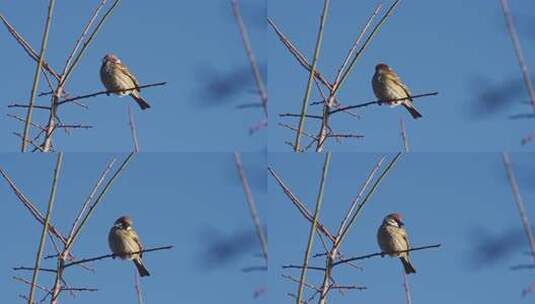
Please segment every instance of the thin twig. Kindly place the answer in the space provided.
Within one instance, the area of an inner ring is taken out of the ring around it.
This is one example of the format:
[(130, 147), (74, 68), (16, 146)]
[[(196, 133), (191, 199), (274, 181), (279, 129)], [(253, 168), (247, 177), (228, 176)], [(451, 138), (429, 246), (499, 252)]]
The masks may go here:
[[(311, 70), (311, 66), (308, 62), (304, 55), (298, 50), (280, 30), (269, 17), (267, 20), (269, 25), (270, 25), (278, 36), (281, 41), (287, 48), (290, 52), (305, 69), (310, 72)], [(322, 76), (318, 69), (314, 73), (317, 80), (318, 80), (330, 90), (332, 86), (326, 78)]]
[[(95, 261), (110, 258), (115, 258), (119, 256), (115, 254), (109, 254), (105, 255), (83, 259), (69, 263), (66, 263), (63, 268), (67, 268), (78, 264), (86, 263)], [(167, 250), (168, 250), (173, 248), (172, 244), (168, 246), (165, 246), (153, 248), (145, 249), (140, 251), (132, 252), (131, 255), (150, 252), (154, 251)]]
[[(28, 105), (29, 105), (26, 115), (22, 141), (21, 146), (21, 152), (25, 152), (26, 150), (30, 127), (32, 116), (33, 107), (37, 92), (40, 78), (43, 61), (44, 56), (47, 48), (48, 36), (51, 24), (53, 11), (54, 10), (55, 0), (49, 0), (48, 12), (43, 35), (41, 43), (41, 47), (39, 57), (34, 75), (30, 98)], [(28, 301), (32, 301), (33, 294)]]
[(335, 79), (335, 84), (339, 82), (342, 72), (346, 67), (360, 41), (368, 29), (374, 19), (382, 8), (382, 4), (378, 4), (376, 8), (369, 18), (367, 22), (358, 35), (348, 53), (343, 63), (339, 69), (337, 73), (337, 75)]
[(58, 179), (61, 168), (62, 163), (63, 153), (60, 152), (57, 157), (56, 168), (55, 166), (52, 182), (50, 194), (48, 202), (48, 206), (42, 230), (37, 253), (36, 256), (34, 270), (32, 276), (31, 284), (28, 299), (28, 304), (33, 304), (33, 301), (38, 274), (40, 267), (41, 259), (45, 243), (47, 232), (47, 228), (52, 214), (52, 210), (55, 200)]
[(236, 0), (231, 0), (232, 10), (234, 16), (238, 24), (243, 44), (254, 76), (259, 96), (260, 97), (266, 119), (268, 116), (268, 94), (254, 55), (250, 41), (247, 29), (243, 20), (240, 13), (238, 1)]
[(338, 109), (330, 111), (329, 114), (330, 115), (346, 110), (364, 107), (376, 104), (379, 105), (386, 103), (388, 103), (400, 101), (410, 99), (415, 99), (428, 96), (434, 96), (439, 94), (439, 92), (432, 92), (430, 93), (420, 94), (407, 97), (394, 99), (386, 101), (376, 100), (368, 102), (338, 108)]
[[(19, 200), (29, 211), (36, 220), (40, 223), (44, 225), (45, 219), (41, 213), (35, 206), (24, 194), (7, 174), (7, 172), (0, 168), (0, 174), (4, 178)], [(64, 244), (66, 244), (66, 239), (52, 224), (48, 223), (48, 230), (52, 235), (58, 239)]]
[(331, 152), (328, 152), (326, 155), (323, 166), (319, 189), (316, 201), (316, 205), (309, 233), (305, 254), (304, 258), (303, 267), (300, 278), (297, 294), (297, 304), (302, 304), (303, 290), (307, 269), (315, 235), (321, 207), (323, 200), (325, 186), (327, 175), (328, 170), (331, 157)]
[(107, 90), (101, 91), (94, 93), (79, 96), (65, 99), (58, 102), (57, 101), (57, 105), (59, 105), (77, 100), (90, 98), (93, 97), (106, 94), (107, 95), (114, 93), (119, 93), (126, 92), (134, 90), (139, 90), (143, 88), (153, 87), (158, 86), (162, 86), (166, 84), (168, 82), (159, 82), (157, 83), (143, 85), (126, 89), (114, 90)]
[(403, 151), (406, 153), (410, 152), (409, 142), (408, 139), (408, 135), (406, 130), (405, 125), (403, 118), (400, 118), (400, 124), (401, 134), (403, 146)]
[(82, 292), (80, 291), (95, 292), (99, 290), (95, 288), (79, 288), (70, 287), (66, 288), (63, 288), (60, 290), (65, 291), (71, 291)]
[(268, 254), (267, 239), (256, 208), (256, 204), (248, 183), (244, 168), (241, 161), (240, 155), (238, 152), (234, 152), (234, 156), (235, 162), (238, 172), (243, 189), (246, 196), (246, 201), (248, 205), (251, 217), (255, 226), (256, 231), (261, 247), (263, 257), (267, 266), (268, 263)]
[(74, 55), (81, 45), (82, 42), (84, 38), (87, 34), (92, 24), (93, 24), (102, 8), (103, 8), (107, 1), (108, 0), (101, 0), (101, 1), (91, 15), (88, 21), (84, 27), (71, 52), (68, 56), (62, 72), (62, 75), (64, 75), (67, 69), (72, 61)]
[[(38, 151), (44, 152), (44, 150), (40, 147), (38, 143), (37, 144), (34, 140), (28, 139), (26, 141), (33, 146), (35, 150), (40, 150)], [(22, 134), (21, 134), (17, 132), (13, 132), (11, 133), (21, 139), (23, 138)]]
[[(309, 222), (312, 222), (313, 218), (312, 214), (307, 209), (303, 203), (295, 196), (285, 184), (275, 171), (270, 167), (268, 167), (268, 170), (275, 179), (283, 191), (298, 210)], [(331, 232), (322, 224), (318, 221), (317, 227), (318, 231), (322, 232), (326, 236), (327, 236), (333, 243), (335, 239)]]
[(535, 112), (535, 89), (530, 79), (529, 72), (524, 56), (519, 37), (515, 28), (512, 15), (508, 4), (508, 0), (501, 0), (500, 2), (505, 19), (508, 31), (511, 37), (516, 56), (522, 73), (523, 79), (529, 94), (532, 107)]
[(97, 205), (99, 204), (104, 196), (108, 191), (115, 180), (119, 175), (121, 173), (125, 170), (128, 164), (134, 155), (134, 153), (130, 153), (117, 170), (114, 174), (108, 181), (100, 193), (97, 197), (95, 201), (88, 209), (85, 215), (80, 222), (80, 223), (69, 237), (68, 241), (65, 247), (65, 251), (70, 250), (82, 229), (89, 218), (92, 214)]
[(398, 153), (391, 161), (372, 186), (362, 201), (358, 206), (356, 210), (349, 220), (347, 224), (341, 231), (337, 239), (338, 243), (342, 243), (349, 230), (355, 221), (363, 207), (364, 207), (376, 190), (381, 182), (394, 166), (400, 157), (402, 153)]
[[(34, 61), (38, 62), (40, 58), (34, 49), (29, 44), (15, 29), (11, 24), (10, 25), (1, 13), (0, 18), (10, 33), (19, 44), (24, 50)], [(42, 67), (52, 75), (55, 79), (59, 81), (60, 77), (58, 73), (42, 58), (41, 59), (43, 60)]]
[[(302, 149), (300, 148), (301, 132), (303, 131), (305, 119), (305, 115), (307, 114), (307, 109), (311, 92), (313, 81), (315, 77), (315, 71), (316, 67), (319, 57), (323, 35), (330, 0), (324, 0), (323, 8), (322, 13), (320, 19), (320, 23), (319, 30), (317, 35), (316, 44), (308, 80), (307, 83), (305, 93), (303, 99), (298, 127), (298, 131), (296, 133), (296, 137), (294, 147), (294, 152), (298, 152)], [(300, 296), (298, 293), (298, 301), (301, 301)]]
[(249, 266), (251, 267), (246, 267), (239, 269), (243, 272), (249, 272), (260, 271), (264, 272), (268, 270), (268, 267), (266, 266)]
[(342, 86), (354, 67), (356, 62), (360, 57), (363, 52), (381, 27), (386, 21), (401, 0), (396, 0), (390, 7), (385, 14), (374, 28), (364, 43), (355, 55), (347, 68), (342, 74), (339, 81), (333, 89), (333, 95), (337, 95), (336, 94)]
[[(12, 269), (15, 271), (23, 271), (21, 270), (28, 271), (33, 271), (37, 268), (31, 267), (25, 267), (21, 266), (19, 267), (13, 267)], [(57, 271), (56, 269), (46, 268), (40, 268), (42, 267), (38, 268), (40, 272), (45, 272), (56, 273)]]
[(349, 138), (360, 139), (365, 137), (364, 135), (356, 134), (331, 134), (329, 133), (325, 136), (328, 138), (334, 138), (338, 140), (341, 139), (345, 138)]
[(514, 201), (516, 205), (519, 215), (522, 224), (528, 240), (528, 244), (530, 249), (530, 253), (533, 260), (535, 263), (535, 239), (533, 235), (525, 207), (524, 201), (521, 195), (513, 170), (510, 158), (507, 152), (502, 152), (502, 158), (512, 190)]
[[(335, 266), (353, 261), (358, 260), (360, 260), (374, 257), (379, 256), (383, 257), (389, 253), (383, 252), (376, 252), (378, 253), (369, 254), (361, 256), (353, 257), (341, 260), (338, 261), (333, 263), (333, 266)], [(442, 244), (434, 244), (436, 245), (432, 245), (417, 247), (411, 248), (407, 250), (392, 252), (395, 254), (397, 254), (409, 252), (422, 250), (441, 247)]]
[[(22, 118), (16, 115), (10, 114), (6, 114), (7, 116), (15, 119), (21, 122), (25, 122), (26, 121)], [(33, 122), (31, 122), (31, 126), (35, 127), (43, 131), (45, 130), (45, 128), (38, 124)]]
[[(289, 275), (282, 274), (281, 276), (291, 281), (296, 283), (300, 283), (301, 282), (297, 279)], [(304, 282), (304, 287), (306, 287), (310, 289), (314, 290), (318, 292), (320, 291), (319, 288), (318, 288), (311, 284)]]
[(346, 226), (350, 217), (357, 206), (359, 201), (370, 183), (377, 172), (380, 168), (385, 159), (384, 155), (378, 161), (369, 174), (365, 181), (362, 185), (358, 193), (353, 200), (348, 211), (347, 211), (345, 216), (341, 223), (337, 232), (337, 236), (339, 236)]
[(139, 274), (137, 270), (134, 270), (134, 274), (135, 280), (134, 285), (136, 292), (136, 294), (137, 304), (143, 304), (142, 289), (141, 290), (140, 278)]
[(89, 37), (85, 42), (81, 48), (77, 55), (72, 61), (72, 62), (66, 70), (62, 75), (62, 78), (59, 86), (63, 87), (66, 83), (70, 77), (71, 73), (72, 73), (79, 62), (81, 58), (92, 41), (102, 26), (104, 22), (109, 16), (118, 4), (119, 4), (120, 0), (115, 0), (111, 6), (98, 23)]
[[(284, 265), (283, 264), (282, 269), (302, 269), (305, 268), (301, 265)], [(307, 266), (308, 271), (309, 270), (313, 270), (324, 271), (327, 269), (324, 267), (319, 267), (311, 266)]]
[(133, 112), (129, 103), (128, 105), (128, 109), (129, 125), (131, 132), (133, 143), (133, 150), (134, 152), (138, 152), (140, 151), (138, 139), (137, 135), (137, 131), (135, 121)]
[[(280, 116), (278, 117), (302, 117), (302, 115), (298, 114), (288, 113), (283, 113), (278, 115)], [(316, 115), (312, 115), (308, 114), (303, 117), (305, 117), (307, 118), (322, 119), (322, 116)]]
[[(30, 281), (26, 280), (23, 278), (15, 276), (11, 277), (15, 280), (19, 281), (26, 284), (27, 285), (32, 286), (32, 284)], [(37, 284), (35, 284), (34, 286), (39, 289), (48, 293), (50, 293), (50, 290), (45, 287), (41, 286)]]
[[(297, 128), (291, 126), (286, 124), (280, 123), (278, 123), (279, 126), (287, 128), (293, 131), (297, 131)], [(307, 133), (303, 131), (303, 135), (304, 135), (316, 141), (319, 140), (314, 135)]]
[(403, 283), (404, 290), (405, 294), (406, 304), (412, 304), (412, 300), (410, 288), (409, 284), (408, 275), (405, 271), (402, 271)]
[[(29, 106), (28, 105), (16, 104), (10, 104), (6, 106), (9, 108), (29, 108)], [(51, 107), (47, 106), (36, 105), (32, 105), (33, 109), (40, 109), (47, 110), (51, 110)]]
[(69, 233), (69, 239), (73, 234), (79, 222), (79, 221), (93, 199), (97, 191), (104, 180), (111, 170), (116, 160), (114, 157), (109, 163), (108, 163), (96, 182), (77, 215), (74, 221), (73, 222), (71, 229)]

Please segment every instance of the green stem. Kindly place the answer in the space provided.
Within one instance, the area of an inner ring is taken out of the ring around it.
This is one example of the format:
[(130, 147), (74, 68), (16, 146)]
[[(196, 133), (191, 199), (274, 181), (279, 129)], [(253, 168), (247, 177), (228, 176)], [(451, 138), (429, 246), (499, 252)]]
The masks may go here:
[(324, 192), (324, 188), (325, 184), (330, 161), (331, 157), (331, 152), (327, 152), (322, 170), (322, 174), (320, 183), (320, 187), (316, 202), (316, 205), (312, 222), (309, 233), (307, 245), (302, 269), (298, 288), (297, 299), (297, 304), (302, 304), (303, 291), (308, 264), (315, 234), (318, 222), (319, 215), (323, 199)]
[(41, 234), (38, 250), (36, 255), (36, 259), (34, 267), (28, 300), (28, 304), (32, 304), (34, 303), (33, 299), (34, 297), (38, 274), (40, 267), (40, 263), (45, 242), (49, 223), (52, 211), (52, 208), (54, 204), (57, 186), (57, 182), (59, 177), (59, 173), (62, 165), (63, 153), (59, 153), (57, 159), (56, 166), (54, 172), (52, 183), (51, 190), (49, 198), (47, 211)]
[(303, 101), (301, 110), (300, 117), (294, 148), (294, 152), (300, 152), (300, 147), (301, 135), (303, 131), (304, 126), (305, 116), (307, 112), (307, 108), (309, 100), (311, 94), (312, 84), (314, 79), (316, 67), (320, 51), (323, 34), (330, 0), (325, 0), (324, 2), (322, 14), (320, 20), (320, 27), (317, 35), (317, 39), (308, 81)]
[(36, 96), (40, 78), (42, 68), (44, 59), (43, 59), (47, 46), (48, 37), (49, 31), (51, 24), (53, 11), (55, 4), (55, 0), (50, 0), (48, 8), (48, 12), (41, 44), (41, 48), (33, 80), (29, 105), (26, 115), (25, 123), (23, 133), (21, 147), (21, 152), (25, 152), (26, 148), (27, 148), (29, 131), (31, 123), (33, 107)]

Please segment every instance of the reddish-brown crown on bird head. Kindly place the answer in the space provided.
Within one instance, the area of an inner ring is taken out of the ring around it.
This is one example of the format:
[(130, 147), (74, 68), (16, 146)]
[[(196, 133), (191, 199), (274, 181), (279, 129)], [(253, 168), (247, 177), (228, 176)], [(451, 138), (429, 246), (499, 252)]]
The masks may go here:
[(394, 213), (387, 215), (386, 219), (387, 218), (391, 218), (395, 220), (398, 224), (403, 225), (402, 217), (401, 214), (397, 213)]
[(106, 54), (103, 58), (103, 62), (110, 61), (116, 63), (120, 62), (119, 58), (115, 55), (111, 53), (110, 54)]
[(124, 227), (132, 226), (133, 222), (132, 218), (128, 216), (122, 216), (116, 220), (115, 223), (115, 224), (120, 225)]
[(380, 64), (377, 64), (375, 68), (377, 72), (378, 71), (388, 71), (390, 69), (389, 66), (383, 63), (378, 63)]

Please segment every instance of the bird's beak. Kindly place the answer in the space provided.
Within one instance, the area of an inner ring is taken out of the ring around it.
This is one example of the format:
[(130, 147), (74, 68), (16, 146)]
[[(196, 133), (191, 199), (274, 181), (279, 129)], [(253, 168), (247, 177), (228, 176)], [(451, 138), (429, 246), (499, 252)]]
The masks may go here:
[(404, 222), (400, 221), (398, 221), (399, 226), (401, 227), (405, 225)]

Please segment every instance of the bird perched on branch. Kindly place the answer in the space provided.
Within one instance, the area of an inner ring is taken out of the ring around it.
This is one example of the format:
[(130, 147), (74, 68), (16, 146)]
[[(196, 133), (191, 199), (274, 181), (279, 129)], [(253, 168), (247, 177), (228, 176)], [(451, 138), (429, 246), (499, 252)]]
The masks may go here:
[(143, 247), (137, 234), (132, 226), (133, 222), (129, 216), (122, 216), (116, 220), (108, 235), (109, 246), (112, 252), (120, 258), (133, 261), (141, 277), (150, 276), (150, 274), (143, 264), (142, 261), (142, 253), (137, 253), (133, 254), (131, 253), (142, 251)]
[[(108, 54), (103, 57), (100, 73), (101, 80), (103, 84), (108, 91), (118, 91), (113, 93), (122, 96), (129, 95), (136, 101), (142, 110), (150, 108), (150, 106), (140, 95), (140, 89), (132, 89), (140, 86), (133, 74), (129, 72), (127, 68), (119, 59), (115, 54)], [(122, 90), (127, 90), (128, 91), (120, 91)]]
[(390, 256), (394, 256), (399, 257), (407, 274), (416, 273), (415, 269), (409, 261), (409, 252), (399, 252), (402, 251), (409, 250), (409, 243), (406, 230), (403, 228), (404, 224), (401, 219), (401, 215), (397, 213), (393, 213), (386, 216), (378, 230), (377, 237), (378, 243), (381, 250)]
[[(374, 93), (379, 100), (392, 106), (403, 105), (409, 112), (414, 119), (418, 119), (422, 116), (415, 108), (412, 102), (411, 94), (409, 89), (406, 85), (402, 83), (398, 75), (387, 65), (383, 63), (378, 63), (375, 68), (375, 73), (372, 79), (372, 85)], [(403, 100), (393, 101), (393, 99), (408, 98)]]

